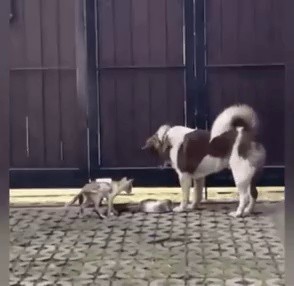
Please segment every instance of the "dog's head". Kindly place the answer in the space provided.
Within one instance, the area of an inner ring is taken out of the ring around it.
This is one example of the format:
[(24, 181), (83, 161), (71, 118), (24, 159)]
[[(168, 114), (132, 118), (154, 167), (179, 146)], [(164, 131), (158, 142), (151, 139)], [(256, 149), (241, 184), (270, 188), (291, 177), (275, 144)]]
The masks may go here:
[(142, 148), (142, 150), (144, 150), (148, 149), (157, 154), (162, 155), (166, 154), (167, 152), (171, 147), (170, 141), (168, 137), (168, 132), (171, 127), (168, 125), (162, 125), (156, 132), (155, 134), (154, 134), (146, 140), (145, 144)]

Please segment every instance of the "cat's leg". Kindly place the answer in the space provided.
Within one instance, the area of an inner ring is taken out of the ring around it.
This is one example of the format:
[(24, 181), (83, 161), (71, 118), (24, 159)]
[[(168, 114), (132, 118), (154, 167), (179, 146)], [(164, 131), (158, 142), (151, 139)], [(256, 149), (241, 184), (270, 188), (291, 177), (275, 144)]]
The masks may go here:
[(99, 195), (95, 198), (94, 203), (94, 210), (100, 217), (101, 218), (106, 218), (106, 217), (103, 212), (103, 208), (101, 206), (101, 202), (103, 198), (103, 196), (101, 195)]
[(118, 213), (115, 209), (113, 205), (114, 197), (110, 196), (108, 198), (108, 208), (107, 213), (108, 217), (112, 214), (116, 216), (118, 215)]

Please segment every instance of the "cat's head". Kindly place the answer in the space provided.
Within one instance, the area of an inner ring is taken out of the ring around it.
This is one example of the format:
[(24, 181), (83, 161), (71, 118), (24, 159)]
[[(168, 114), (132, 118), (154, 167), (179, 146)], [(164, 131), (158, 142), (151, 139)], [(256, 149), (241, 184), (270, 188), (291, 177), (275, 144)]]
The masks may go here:
[(129, 179), (126, 177), (123, 178), (118, 182), (119, 188), (121, 191), (127, 192), (125, 193), (130, 194), (132, 191), (133, 183), (134, 179)]

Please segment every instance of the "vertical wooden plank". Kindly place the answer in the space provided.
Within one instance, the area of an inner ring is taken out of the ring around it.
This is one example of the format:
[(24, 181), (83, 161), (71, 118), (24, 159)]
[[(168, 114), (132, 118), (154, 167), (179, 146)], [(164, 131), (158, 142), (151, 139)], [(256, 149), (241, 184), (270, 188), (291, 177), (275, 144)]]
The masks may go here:
[(98, 53), (99, 61), (99, 66), (113, 66), (115, 63), (115, 52), (114, 29), (114, 16), (113, 11), (114, 13), (113, 2), (115, 0), (98, 0), (98, 35), (99, 55)]
[[(30, 162), (30, 166), (36, 167), (39, 166), (43, 166), (44, 162), (44, 149), (43, 104), (43, 88), (42, 73), (38, 71), (31, 71), (26, 73), (26, 91), (28, 94), (28, 106), (29, 138), (30, 154), (29, 152)], [(40, 0), (26, 0), (24, 8), (25, 31), (26, 41), (26, 64), (30, 67), (38, 67), (42, 66), (42, 53), (41, 30)]]
[(9, 53), (10, 57), (10, 67), (12, 68), (25, 66), (25, 37), (24, 12), (24, 8), (25, 2), (21, 0), (15, 0), (15, 13), (17, 14), (17, 18), (10, 24), (10, 48)]
[(114, 6), (114, 21), (115, 43), (115, 52), (116, 64), (117, 66), (124, 65), (128, 66), (132, 64), (132, 48), (131, 44), (132, 40), (132, 34), (131, 13), (132, 9), (131, 4), (131, 0), (123, 0), (125, 1), (117, 0), (113, 0)]
[(134, 150), (134, 144), (133, 140), (134, 136), (134, 130), (133, 128), (135, 123), (134, 120), (133, 90), (133, 71), (117, 71), (116, 85), (117, 125), (117, 154), (118, 158), (119, 166), (128, 167), (133, 166), (134, 162), (134, 158), (133, 154)]
[[(27, 94), (25, 91), (25, 78), (22, 72), (12, 71), (10, 79), (10, 104), (11, 120), (10, 124), (11, 148), (11, 155), (10, 159), (12, 167), (26, 166), (28, 158), (26, 152), (26, 126), (27, 104)], [(22, 66), (25, 66), (25, 46), (24, 13), (24, 1), (18, 0), (15, 3), (16, 14), (19, 15), (10, 26), (10, 60), (11, 68)]]
[(149, 42), (150, 48), (150, 65), (165, 65), (167, 60), (166, 55), (166, 44), (167, 46), (166, 37), (166, 0), (149, 0), (149, 36), (150, 44)]
[(76, 150), (78, 150), (77, 162), (80, 169), (81, 170), (86, 173), (89, 178), (90, 174), (89, 166), (90, 162), (88, 158), (89, 139), (88, 128), (88, 120), (89, 84), (88, 64), (87, 37), (86, 25), (85, 4), (84, 0), (76, 0), (74, 3), (74, 19), (75, 35), (74, 39), (76, 48), (75, 49), (76, 53), (75, 57), (76, 67), (75, 80), (76, 98), (77, 106), (75, 115), (77, 119), (76, 130), (76, 135), (77, 141), (76, 146)]
[(210, 72), (208, 76), (208, 99), (209, 105), (208, 103), (209, 109), (209, 129), (218, 114), (222, 108), (223, 95), (222, 76), (219, 72), (215, 71), (210, 71)]
[(100, 111), (101, 141), (101, 147), (102, 165), (105, 167), (117, 166), (118, 162), (117, 159), (117, 150), (116, 145), (118, 141), (117, 132), (117, 112), (116, 89), (116, 80), (113, 73), (108, 71), (101, 73), (100, 80)]
[(59, 71), (48, 71), (44, 73), (43, 80), (44, 92), (44, 107), (45, 129), (45, 156), (46, 166), (51, 167), (60, 167), (61, 165), (60, 142), (61, 144), (60, 138), (61, 132), (60, 128), (61, 118), (60, 110), (59, 85)]
[[(77, 131), (78, 118), (77, 105), (76, 80), (76, 74), (72, 71), (60, 71), (60, 91), (61, 113), (61, 131), (63, 166), (69, 167), (78, 166), (78, 159), (81, 151), (79, 147), (78, 140), (82, 140)], [(75, 65), (75, 13), (75, 1), (58, 1), (59, 7), (59, 40), (58, 38), (59, 46), (59, 62), (60, 66), (69, 67), (74, 67)]]
[(137, 124), (134, 124), (135, 131), (134, 142), (135, 146), (136, 146), (134, 155), (137, 159), (136, 166), (147, 166), (154, 165), (154, 161), (148, 153), (149, 152), (143, 152), (140, 147), (144, 145), (146, 138), (151, 135), (154, 130), (151, 129), (150, 124), (150, 110), (149, 77), (149, 72), (144, 70), (142, 71), (137, 71), (134, 76), (134, 97), (135, 117), (134, 122)]
[[(284, 117), (283, 119), (284, 109), (284, 77), (282, 69), (274, 69), (272, 70), (263, 70), (259, 71), (259, 76), (256, 76), (257, 82), (257, 92), (258, 100), (255, 107), (260, 113), (262, 126), (261, 127), (261, 137), (267, 149), (267, 165), (283, 165), (284, 159)], [(271, 130), (279, 130), (279, 137), (277, 137)], [(280, 149), (280, 153), (276, 151)]]
[(61, 150), (62, 156), (62, 167), (79, 167), (79, 158), (81, 150), (79, 148), (79, 140), (83, 140), (79, 137), (78, 126), (80, 118), (78, 117), (77, 106), (76, 78), (75, 72), (69, 71), (60, 71), (60, 89), (61, 107), (60, 111), (61, 115), (62, 142)]
[(135, 66), (139, 65), (143, 65), (147, 66), (149, 62), (149, 42), (148, 19), (148, 0), (132, 0), (132, 41), (133, 59), (133, 63)]
[(175, 125), (184, 125), (184, 108), (185, 94), (184, 83), (185, 85), (184, 79), (185, 81), (184, 72), (181, 70), (169, 70), (167, 73), (167, 99), (168, 103), (167, 110), (167, 120), (170, 124)]
[(168, 116), (167, 115), (168, 98), (167, 97), (167, 79), (165, 71), (158, 70), (154, 70), (149, 74), (150, 80), (150, 107), (151, 113), (150, 111), (151, 118), (150, 116), (151, 124), (151, 129), (155, 132), (160, 125), (167, 123)]
[(238, 1), (238, 36), (239, 34), (238, 41), (238, 63), (243, 64), (252, 64), (255, 60), (255, 26), (256, 28), (255, 21), (255, 0), (248, 0), (244, 1), (240, 0), (242, 1)]
[[(44, 113), (45, 139), (45, 156), (46, 166), (51, 167), (59, 167), (61, 162), (60, 151), (60, 120), (61, 114), (60, 114), (59, 85), (59, 71), (46, 71), (43, 75), (43, 83)], [(58, 67), (59, 63), (58, 46), (58, 32), (59, 28), (58, 23), (58, 0), (41, 0), (42, 16), (42, 31), (43, 65), (46, 67)]]
[(273, 48), (272, 61), (275, 62), (285, 62), (285, 54), (284, 49), (285, 41), (283, 36), (284, 34), (284, 28), (283, 24), (284, 18), (284, 8), (285, 2), (283, 1), (279, 1), (271, 0), (271, 9), (273, 17), (272, 16), (273, 28)]
[(222, 0), (222, 18), (221, 22), (222, 30), (222, 63), (227, 64), (233, 64), (237, 63), (237, 57), (238, 53), (237, 44), (239, 35), (238, 34), (238, 17), (237, 13), (238, 9), (237, 10), (238, 1), (234, 0)]
[(271, 62), (272, 48), (273, 34), (272, 25), (272, 21), (268, 19), (272, 19), (271, 8), (271, 1), (267, 0), (254, 1), (256, 14), (255, 23), (255, 48), (256, 54), (255, 63), (267, 63)]
[(220, 64), (222, 59), (222, 27), (221, 23), (222, 19), (222, 0), (206, 0), (206, 30), (207, 52), (207, 64)]
[(10, 129), (11, 137), (11, 167), (28, 167), (28, 162), (27, 143), (26, 122), (26, 109), (27, 101), (25, 89), (26, 85), (25, 82), (25, 78), (23, 74), (19, 72), (12, 72), (10, 80), (10, 97), (11, 125)]
[(76, 52), (75, 47), (76, 47), (75, 40), (75, 1), (58, 1), (59, 7), (59, 17), (58, 21), (59, 25), (59, 39), (60, 65), (64, 67), (75, 67)]
[(167, 63), (170, 65), (179, 65), (183, 64), (183, 47), (184, 49), (183, 42), (183, 24), (184, 19), (183, 18), (184, 0), (167, 0), (166, 5), (166, 22), (167, 44), (166, 42), (167, 48)]
[(241, 71), (235, 70), (226, 70), (225, 74), (224, 72), (223, 84), (224, 92), (223, 90), (224, 98), (224, 102), (222, 108), (228, 107), (229, 106), (233, 104), (237, 104), (240, 103), (240, 98), (239, 94), (240, 88), (239, 90), (240, 82), (240, 77), (239, 72)]

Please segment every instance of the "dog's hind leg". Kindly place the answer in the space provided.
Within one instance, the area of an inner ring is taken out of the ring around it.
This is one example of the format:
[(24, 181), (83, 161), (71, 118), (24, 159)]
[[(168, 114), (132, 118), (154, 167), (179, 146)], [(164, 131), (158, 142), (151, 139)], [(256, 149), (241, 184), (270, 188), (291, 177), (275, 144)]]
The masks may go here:
[(249, 200), (249, 202), (244, 211), (244, 216), (247, 216), (251, 214), (254, 208), (256, 201), (258, 197), (258, 191), (256, 187), (256, 183), (257, 179), (260, 175), (260, 171), (256, 172), (252, 179), (249, 189), (249, 191), (248, 191), (250, 195)]
[(245, 208), (249, 202), (250, 198), (249, 192), (248, 191), (250, 188), (249, 184), (242, 183), (244, 184), (242, 184), (237, 185), (237, 186), (239, 193), (239, 204), (237, 210), (230, 213), (231, 216), (236, 217), (242, 217), (244, 214)]
[(241, 160), (237, 160), (231, 164), (231, 167), (235, 183), (237, 188), (238, 188), (239, 194), (239, 204), (237, 209), (235, 212), (231, 212), (230, 215), (236, 217), (240, 217), (244, 215), (245, 213), (245, 208), (249, 205), (254, 206), (254, 202), (253, 198), (250, 193), (251, 191), (251, 185), (252, 179), (254, 176), (255, 172), (254, 168), (251, 167), (247, 161), (240, 159)]

